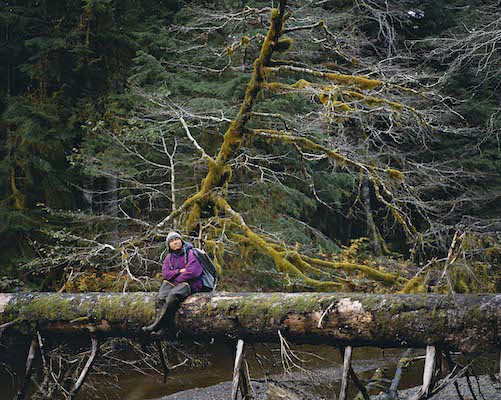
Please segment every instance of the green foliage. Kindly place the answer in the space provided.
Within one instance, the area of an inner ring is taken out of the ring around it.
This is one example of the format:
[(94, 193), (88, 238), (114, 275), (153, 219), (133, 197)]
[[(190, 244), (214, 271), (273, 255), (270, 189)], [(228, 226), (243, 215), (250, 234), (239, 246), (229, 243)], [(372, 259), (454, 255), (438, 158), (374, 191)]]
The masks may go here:
[(136, 85), (155, 84), (166, 80), (169, 76), (161, 62), (152, 55), (142, 50), (138, 50), (135, 57), (132, 61), (135, 65), (132, 69), (133, 74), (129, 78), (129, 82)]
[[(6, 208), (8, 207), (0, 207), (0, 265), (10, 270), (15, 266), (24, 250), (22, 240), (25, 235), (33, 232), (34, 228), (34, 221), (26, 216), (25, 214), (19, 211), (13, 211)], [(33, 256), (29, 253), (24, 256)]]
[(255, 110), (258, 112), (279, 113), (284, 112), (286, 113), (294, 111), (300, 113), (306, 113), (319, 108), (319, 106), (314, 104), (306, 99), (302, 96), (277, 97), (276, 96), (272, 98), (265, 98), (256, 105)]
[(7, 293), (22, 291), (24, 284), (21, 280), (17, 279), (11, 279), (7, 277), (3, 276), (4, 277), (0, 276), (0, 292)]
[(225, 80), (210, 80), (200, 81), (200, 74), (192, 73), (185, 73), (181, 75), (171, 73), (170, 78), (167, 84), (173, 95), (182, 95), (201, 98), (206, 97), (210, 99), (218, 99), (237, 100), (243, 96), (245, 89), (245, 85), (249, 79), (249, 74), (244, 74)]

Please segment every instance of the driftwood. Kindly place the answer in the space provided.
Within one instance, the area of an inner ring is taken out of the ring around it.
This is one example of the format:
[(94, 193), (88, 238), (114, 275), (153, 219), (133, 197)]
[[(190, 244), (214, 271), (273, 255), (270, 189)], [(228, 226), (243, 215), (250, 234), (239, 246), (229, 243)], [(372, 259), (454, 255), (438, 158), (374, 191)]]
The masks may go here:
[(434, 384), (433, 380), (435, 376), (436, 361), (437, 357), (436, 348), (433, 346), (427, 346), (426, 352), (425, 365), (423, 375), (423, 382), (421, 390), (411, 399), (414, 400), (420, 400), (429, 398), (430, 393), (433, 388)]
[(403, 370), (408, 362), (408, 358), (412, 352), (412, 349), (407, 349), (400, 360), (399, 361), (397, 365), (396, 370), (389, 389), (389, 395), (390, 399), (398, 399), (398, 395), (397, 390), (402, 374)]
[[(237, 337), (249, 342), (264, 341), (277, 341), (279, 329), (286, 339), (293, 342), (328, 343), (336, 345), (419, 348), (433, 345), (445, 350), (458, 350), (471, 354), (489, 351), (497, 351), (501, 346), (501, 295), (494, 294), (478, 295), (457, 295), (453, 298), (441, 295), (395, 295), (328, 293), (258, 293), (212, 293), (189, 296), (174, 317), (173, 325), (176, 332), (183, 337), (202, 338), (214, 338)], [(4, 331), (31, 334), (36, 330), (61, 334), (90, 334), (109, 336), (142, 336), (141, 327), (149, 323), (154, 317), (154, 305), (155, 293), (92, 293), (72, 294), (42, 293), (22, 293), (18, 294), (0, 294), (0, 326), (16, 320), (12, 325), (6, 327)]]
[(339, 400), (346, 400), (348, 395), (348, 388), (349, 372), (351, 368), (352, 354), (352, 346), (347, 346), (344, 350), (344, 355), (343, 372), (340, 392), (339, 396)]
[(233, 375), (233, 380), (231, 398), (233, 400), (237, 400), (238, 387), (239, 389), (240, 387), (241, 397), (242, 400), (250, 400), (253, 398), (252, 394), (252, 390), (248, 368), (245, 358), (244, 342), (240, 339), (237, 344)]

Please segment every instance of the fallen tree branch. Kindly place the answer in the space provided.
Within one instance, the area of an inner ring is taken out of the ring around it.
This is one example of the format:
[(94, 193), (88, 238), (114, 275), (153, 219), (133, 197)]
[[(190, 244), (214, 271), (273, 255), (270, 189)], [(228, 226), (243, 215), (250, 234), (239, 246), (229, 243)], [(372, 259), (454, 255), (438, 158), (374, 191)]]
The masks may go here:
[(73, 400), (80, 390), (94, 361), (99, 349), (99, 342), (95, 336), (91, 336), (92, 346), (91, 353), (77, 381), (67, 397), (68, 400)]
[(25, 371), (22, 387), (20, 388), (15, 397), (14, 400), (24, 400), (26, 392), (29, 386), (31, 379), (32, 364), (38, 344), (36, 339), (32, 339), (26, 362)]
[[(397, 295), (332, 293), (196, 293), (187, 299), (174, 317), (173, 323), (180, 336), (193, 338), (222, 339), (230, 335), (239, 337), (248, 342), (278, 341), (277, 330), (289, 341), (299, 343), (334, 343), (338, 345), (416, 348), (423, 348), (432, 343), (443, 350), (462, 351), (466, 354), (475, 354), (491, 351), (498, 351), (501, 340), (501, 294), (457, 295), (453, 298), (443, 295)], [(0, 323), (14, 319), (21, 321), (6, 328), (5, 334), (29, 333), (30, 326), (37, 326), (41, 332), (69, 335), (93, 333), (102, 336), (129, 337), (142, 335), (141, 327), (153, 320), (155, 309), (154, 305), (156, 293), (19, 293), (1, 294), (7, 300), (0, 309)], [(328, 314), (322, 315), (328, 307)]]

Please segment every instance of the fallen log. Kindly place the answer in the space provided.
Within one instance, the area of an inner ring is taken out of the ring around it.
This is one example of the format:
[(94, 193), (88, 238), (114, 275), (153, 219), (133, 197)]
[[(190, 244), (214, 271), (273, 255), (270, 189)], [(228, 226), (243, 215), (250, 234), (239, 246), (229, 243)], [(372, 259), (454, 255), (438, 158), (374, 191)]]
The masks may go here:
[[(501, 348), (501, 295), (495, 294), (446, 296), (442, 295), (395, 295), (332, 293), (214, 293), (195, 294), (186, 300), (175, 316), (174, 323), (175, 330), (183, 337), (202, 338), (239, 338), (249, 341), (278, 341), (278, 329), (288, 341), (306, 343), (329, 343), (337, 345), (423, 348), (431, 344), (445, 350), (458, 350), (471, 354), (489, 351)], [(34, 329), (62, 334), (90, 333), (107, 336), (137, 336), (142, 334), (140, 328), (153, 320), (155, 293), (64, 293), (21, 293), (17, 294), (0, 294), (0, 325), (6, 325), (6, 331), (30, 334)]]

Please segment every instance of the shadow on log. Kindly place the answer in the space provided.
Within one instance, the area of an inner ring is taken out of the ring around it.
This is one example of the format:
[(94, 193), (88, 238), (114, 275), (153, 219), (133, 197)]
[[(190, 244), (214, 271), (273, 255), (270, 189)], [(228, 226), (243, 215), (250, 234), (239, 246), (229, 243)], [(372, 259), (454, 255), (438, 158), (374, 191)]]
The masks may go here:
[[(327, 343), (339, 345), (388, 347), (423, 348), (429, 345), (436, 345), (446, 350), (458, 350), (470, 354), (476, 354), (500, 348), (500, 335), (501, 295), (490, 294), (480, 295), (458, 295), (453, 298), (441, 295), (398, 295), (323, 293), (214, 293), (196, 294), (185, 301), (175, 317), (174, 324), (176, 332), (182, 337), (216, 339), (231, 336), (241, 338), (248, 342), (278, 341), (278, 329), (287, 340), (298, 343)], [(61, 334), (83, 334), (90, 333), (100, 336), (141, 336), (141, 327), (153, 320), (155, 293), (91, 293), (67, 294), (47, 293), (22, 293), (18, 294), (0, 294), (0, 326), (4, 324), (6, 332), (18, 332), (29, 335), (36, 329)]]

